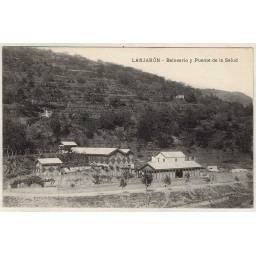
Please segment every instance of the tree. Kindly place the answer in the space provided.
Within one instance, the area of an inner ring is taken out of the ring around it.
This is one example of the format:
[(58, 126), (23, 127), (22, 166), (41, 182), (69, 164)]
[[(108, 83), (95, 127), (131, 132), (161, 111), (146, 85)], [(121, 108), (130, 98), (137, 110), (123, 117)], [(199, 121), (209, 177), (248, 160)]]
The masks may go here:
[(186, 95), (185, 96), (185, 100), (189, 103), (196, 103), (197, 101), (195, 94), (192, 92), (191, 92)]
[(54, 134), (57, 139), (58, 141), (61, 134), (61, 125), (59, 119), (55, 118), (52, 118), (50, 124), (50, 126)]
[(185, 179), (186, 177), (185, 181), (187, 184), (190, 180), (190, 175), (188, 171), (185, 175)]
[(162, 148), (166, 148), (173, 144), (173, 139), (172, 135), (168, 134), (169, 133), (159, 132), (158, 136), (157, 137), (157, 142), (158, 146)]
[(122, 187), (122, 189), (127, 186), (127, 183), (125, 178), (123, 176), (120, 181), (120, 185), (118, 186)]
[(133, 176), (128, 169), (127, 169), (123, 171), (122, 176), (125, 180), (127, 180), (133, 177)]
[(151, 184), (153, 180), (153, 176), (151, 172), (144, 172), (141, 179), (142, 183), (145, 185), (146, 189), (147, 191), (147, 189)]
[(4, 118), (3, 123), (3, 147), (16, 154), (19, 153), (25, 154), (26, 149), (30, 148), (30, 149), (34, 148), (30, 141), (27, 140), (26, 133), (26, 127), (13, 118), (13, 120), (10, 118)]
[(116, 108), (120, 107), (125, 106), (125, 102), (124, 104), (120, 99), (121, 98), (115, 97), (114, 98), (110, 98), (109, 104), (114, 108)]
[(79, 117), (81, 125), (85, 126), (87, 122), (91, 121), (90, 120), (90, 117), (88, 112), (84, 111), (85, 112), (81, 113)]
[(96, 184), (100, 184), (100, 175), (99, 174), (95, 174), (91, 177), (93, 177), (93, 183)]
[(164, 178), (163, 183), (164, 181), (165, 187), (171, 184), (171, 180), (170, 176), (166, 175)]

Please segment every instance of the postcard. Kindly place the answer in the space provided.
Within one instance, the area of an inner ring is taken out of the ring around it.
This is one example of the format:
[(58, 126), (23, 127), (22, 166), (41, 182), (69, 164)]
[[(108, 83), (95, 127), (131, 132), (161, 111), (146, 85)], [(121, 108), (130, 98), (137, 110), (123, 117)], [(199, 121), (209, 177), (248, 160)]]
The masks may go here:
[(253, 101), (254, 66), (254, 46), (214, 46), (126, 45), (2, 45), (2, 52), (2, 210), (73, 210), (139, 210), (248, 209), (253, 209), (254, 196), (253, 191)]

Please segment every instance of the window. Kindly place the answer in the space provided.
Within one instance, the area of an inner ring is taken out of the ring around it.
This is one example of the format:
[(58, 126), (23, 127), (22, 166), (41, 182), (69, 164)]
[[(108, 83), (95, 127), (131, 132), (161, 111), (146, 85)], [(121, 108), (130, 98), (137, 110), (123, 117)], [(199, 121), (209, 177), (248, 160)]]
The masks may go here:
[(177, 158), (175, 158), (175, 162), (177, 162)]
[(163, 162), (165, 162), (165, 159), (163, 159)]
[(159, 159), (158, 157), (158, 161), (159, 163)]

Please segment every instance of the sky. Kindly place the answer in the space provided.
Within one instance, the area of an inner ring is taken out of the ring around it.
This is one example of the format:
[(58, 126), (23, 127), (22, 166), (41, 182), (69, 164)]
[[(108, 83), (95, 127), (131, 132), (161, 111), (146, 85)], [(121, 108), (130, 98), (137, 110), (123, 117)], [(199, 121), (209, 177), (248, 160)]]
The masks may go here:
[[(211, 88), (229, 91), (235, 91), (242, 92), (249, 96), (253, 97), (253, 52), (252, 48), (147, 48), (127, 47), (123, 48), (117, 47), (46, 47), (56, 52), (60, 52), (75, 55), (80, 55), (95, 61), (99, 60), (136, 68), (144, 71), (159, 75), (172, 80), (182, 82), (197, 88)], [(159, 58), (161, 62), (137, 62), (136, 59), (142, 59)], [(182, 59), (184, 62), (167, 62), (167, 58), (172, 61)], [(233, 58), (233, 62), (229, 61)]]

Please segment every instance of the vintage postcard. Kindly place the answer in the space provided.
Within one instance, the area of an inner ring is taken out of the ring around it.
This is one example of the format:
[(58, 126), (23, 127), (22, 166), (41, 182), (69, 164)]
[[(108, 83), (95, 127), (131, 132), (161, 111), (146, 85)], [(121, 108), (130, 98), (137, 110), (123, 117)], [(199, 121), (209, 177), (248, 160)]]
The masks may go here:
[(254, 48), (249, 46), (192, 46), (128, 46), (108, 45), (104, 46), (74, 45), (3, 45), (2, 50), (2, 208), (19, 210), (76, 209), (80, 210), (101, 209), (153, 210), (176, 209), (253, 209), (253, 94), (254, 72)]

